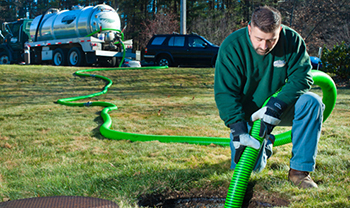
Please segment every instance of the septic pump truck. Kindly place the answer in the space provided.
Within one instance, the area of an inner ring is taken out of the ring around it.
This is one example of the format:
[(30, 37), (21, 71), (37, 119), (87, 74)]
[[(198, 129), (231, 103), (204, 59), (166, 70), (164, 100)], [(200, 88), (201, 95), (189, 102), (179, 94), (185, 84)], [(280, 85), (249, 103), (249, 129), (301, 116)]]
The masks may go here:
[(56, 66), (81, 66), (95, 64), (110, 67), (118, 66), (124, 57), (130, 57), (134, 58), (135, 54), (126, 50), (132, 48), (132, 40), (124, 41), (124, 35), (121, 30), (121, 22), (118, 14), (115, 9), (105, 4), (99, 4), (95, 6), (88, 6), (84, 7), (78, 6), (73, 6), (71, 10), (62, 10), (51, 8), (33, 19), (23, 19), (13, 22), (4, 22), (2, 30), (7, 33), (5, 37), (1, 35), (4, 39), (4, 43), (0, 47), (0, 64), (20, 63), (26, 61), (26, 64), (36, 64), (51, 63)]

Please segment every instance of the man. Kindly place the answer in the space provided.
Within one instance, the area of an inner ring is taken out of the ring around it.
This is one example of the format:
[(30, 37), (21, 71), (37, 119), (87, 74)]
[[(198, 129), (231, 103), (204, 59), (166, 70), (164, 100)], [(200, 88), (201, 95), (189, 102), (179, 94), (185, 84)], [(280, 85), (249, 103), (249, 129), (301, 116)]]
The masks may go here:
[[(246, 146), (257, 149), (261, 148), (254, 170), (260, 171), (265, 167), (267, 158), (272, 154), (273, 137), (271, 133), (275, 125), (292, 126), (292, 156), (290, 161), (289, 180), (301, 188), (317, 188), (317, 184), (311, 179), (309, 173), (315, 169), (317, 146), (320, 135), (323, 116), (324, 104), (319, 96), (308, 91), (313, 83), (311, 75), (311, 65), (304, 41), (299, 34), (290, 28), (281, 24), (281, 15), (279, 11), (264, 5), (253, 12), (251, 21), (247, 27), (236, 31), (226, 38), (220, 47), (216, 64), (214, 89), (216, 102), (220, 115), (226, 126), (231, 129), (230, 142), (232, 158), (231, 166), (233, 170)], [(265, 139), (262, 145), (248, 133), (253, 121), (261, 118), (260, 136)], [(261, 108), (264, 102), (281, 88), (276, 98), (271, 98), (265, 107)]]

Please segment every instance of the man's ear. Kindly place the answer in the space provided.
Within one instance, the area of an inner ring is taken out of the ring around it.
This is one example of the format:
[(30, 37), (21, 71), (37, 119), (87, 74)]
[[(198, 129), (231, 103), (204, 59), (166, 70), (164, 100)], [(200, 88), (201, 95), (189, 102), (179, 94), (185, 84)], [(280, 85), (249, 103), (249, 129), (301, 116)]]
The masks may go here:
[(248, 32), (249, 36), (251, 32), (251, 26), (252, 25), (248, 24)]

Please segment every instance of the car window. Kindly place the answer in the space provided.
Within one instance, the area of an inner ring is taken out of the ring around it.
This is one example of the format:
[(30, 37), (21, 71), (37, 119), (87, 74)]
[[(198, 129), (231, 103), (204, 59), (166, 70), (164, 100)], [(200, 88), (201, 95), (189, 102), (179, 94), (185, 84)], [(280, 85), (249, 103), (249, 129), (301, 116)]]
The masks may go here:
[(32, 22), (27, 22), (24, 29), (27, 30), (31, 29), (30, 28), (30, 26)]
[(214, 46), (216, 45), (212, 43), (203, 37), (202, 37), (206, 42), (207, 43), (210, 45)]
[(152, 45), (162, 45), (162, 44), (166, 38), (167, 37), (158, 37), (154, 38), (154, 39), (151, 44)]
[(185, 42), (185, 37), (183, 36), (179, 36), (181, 37), (172, 37), (169, 39), (168, 46), (172, 46), (183, 47)]
[(197, 37), (189, 37), (189, 47), (196, 47), (203, 48), (206, 46), (203, 44), (207, 43), (201, 39)]

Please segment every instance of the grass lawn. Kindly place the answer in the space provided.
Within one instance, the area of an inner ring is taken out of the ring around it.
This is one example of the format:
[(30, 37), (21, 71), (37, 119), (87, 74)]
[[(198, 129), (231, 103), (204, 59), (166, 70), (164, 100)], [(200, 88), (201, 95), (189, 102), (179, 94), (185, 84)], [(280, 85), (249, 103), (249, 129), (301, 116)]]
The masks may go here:
[[(73, 107), (56, 104), (57, 99), (90, 94), (101, 91), (107, 82), (94, 78), (83, 78), (72, 75), (74, 72), (83, 68), (66, 67), (1, 65), (0, 70), (0, 202), (25, 198), (49, 196), (89, 196), (111, 200), (123, 207), (139, 207), (139, 201), (147, 196), (163, 195), (163, 197), (186, 196), (198, 197), (209, 196), (216, 196), (225, 198), (233, 172), (230, 168), (230, 148), (214, 145), (197, 145), (182, 143), (162, 143), (157, 141), (141, 142), (133, 142), (126, 140), (109, 140), (100, 135), (99, 128), (103, 121), (100, 114), (103, 107)], [(109, 113), (112, 119), (112, 129), (127, 132), (156, 135), (200, 136), (211, 137), (228, 137), (229, 131), (218, 116), (213, 94), (214, 68), (170, 68), (154, 70), (115, 70), (95, 72), (111, 79), (114, 83), (107, 94), (85, 100), (110, 102), (118, 106), (118, 110)], [(249, 185), (250, 199), (273, 204), (273, 199), (288, 201), (288, 207), (350, 207), (350, 88), (338, 88), (338, 98), (334, 111), (324, 124), (318, 150), (316, 171), (311, 175), (319, 186), (318, 190), (300, 190), (287, 181), (291, 151), (291, 144), (274, 148), (274, 153), (263, 172), (251, 175)], [(321, 94), (320, 89), (316, 88), (312, 91)], [(282, 132), (286, 129), (276, 128), (276, 132)]]

